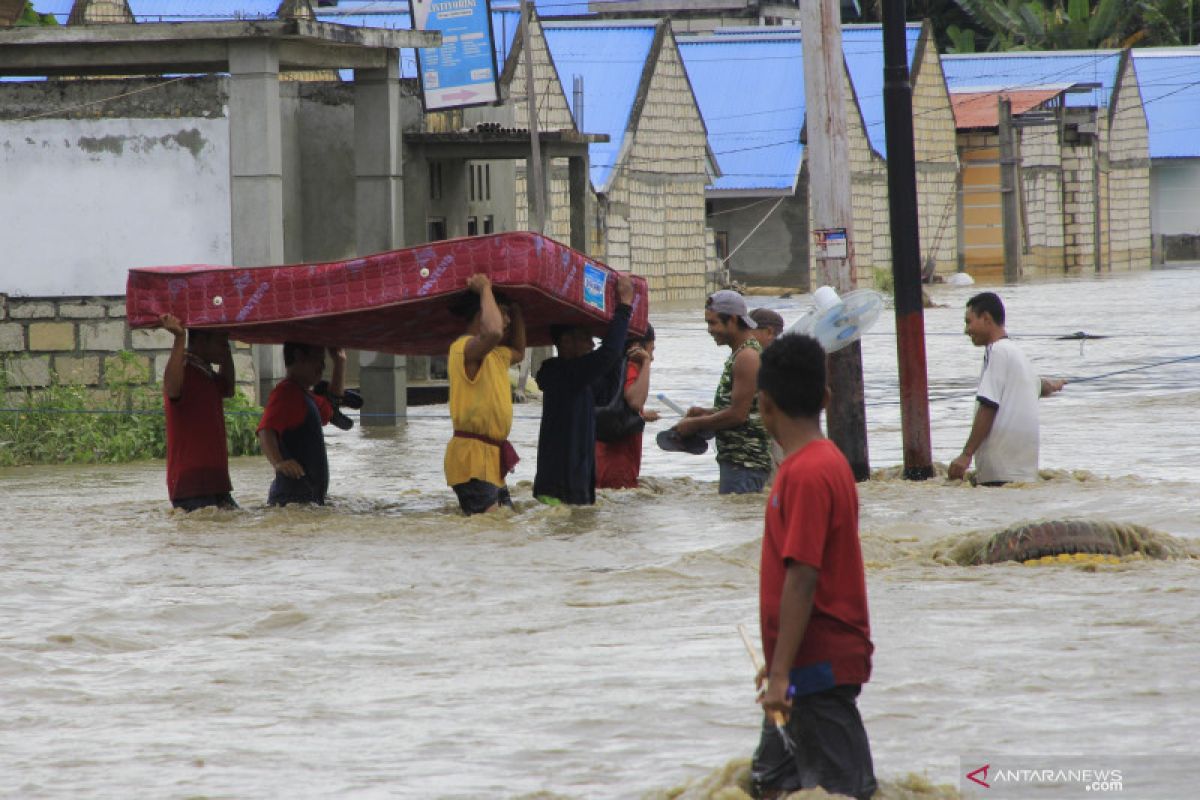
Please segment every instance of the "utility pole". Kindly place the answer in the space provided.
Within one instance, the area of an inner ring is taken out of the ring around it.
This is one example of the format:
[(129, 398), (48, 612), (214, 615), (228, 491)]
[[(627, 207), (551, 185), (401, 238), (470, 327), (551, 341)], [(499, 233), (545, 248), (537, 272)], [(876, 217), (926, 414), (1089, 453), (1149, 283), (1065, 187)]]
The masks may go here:
[(530, 230), (542, 235), (545, 231), (546, 206), (545, 201), (545, 182), (541, 154), (533, 64), (533, 50), (530, 37), (530, 27), (531, 6), (528, 0), (520, 0), (520, 29), (522, 46), (525, 52), (524, 66), (527, 107), (527, 118), (530, 135), (531, 153), (526, 176), (530, 215)]
[(1003, 234), (1004, 270), (1005, 283), (1018, 283), (1021, 276), (1021, 239), (1017, 174), (1018, 163), (1015, 153), (1015, 134), (1009, 97), (1001, 95), (998, 102), (1000, 166)]
[[(812, 208), (819, 283), (832, 286), (841, 294), (855, 289), (853, 214), (839, 0), (803, 0), (799, 5), (801, 21), (806, 103), (807, 149), (805, 159), (809, 168), (809, 196)], [(827, 413), (828, 434), (848, 460), (857, 481), (864, 481), (870, 477), (860, 343), (855, 343), (829, 356), (829, 384), (833, 395)]]
[(912, 95), (906, 43), (904, 0), (886, 0), (883, 7), (885, 128), (887, 147), (889, 214), (896, 325), (905, 479), (924, 480), (933, 475), (928, 397), (928, 384), (922, 299), (918, 206), (912, 109)]

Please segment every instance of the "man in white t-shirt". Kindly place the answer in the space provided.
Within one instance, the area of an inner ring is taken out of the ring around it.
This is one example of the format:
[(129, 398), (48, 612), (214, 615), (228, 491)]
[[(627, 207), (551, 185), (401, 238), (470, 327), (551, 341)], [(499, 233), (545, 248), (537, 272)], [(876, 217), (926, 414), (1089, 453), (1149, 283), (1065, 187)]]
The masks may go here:
[(949, 466), (949, 478), (962, 479), (973, 458), (976, 462), (976, 483), (983, 485), (997, 485), (1009, 482), (1029, 482), (1038, 480), (1039, 427), (1037, 400), (1061, 389), (1065, 381), (1039, 378), (1023, 353), (1008, 337), (1005, 328), (1005, 310), (999, 295), (985, 291), (968, 300), (965, 314), (966, 332), (974, 345), (985, 347), (984, 363), (977, 392), (977, 409), (970, 434), (962, 452)]

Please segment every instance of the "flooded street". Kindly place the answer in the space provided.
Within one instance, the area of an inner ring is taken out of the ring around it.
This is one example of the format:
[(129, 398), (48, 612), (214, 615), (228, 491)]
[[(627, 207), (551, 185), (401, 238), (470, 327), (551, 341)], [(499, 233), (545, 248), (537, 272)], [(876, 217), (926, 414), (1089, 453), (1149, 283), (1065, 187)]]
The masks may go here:
[[(162, 462), (97, 466), (0, 469), (0, 797), (182, 797), (635, 798), (697, 779), (754, 750), (760, 719), (737, 623), (757, 629), (758, 564), (763, 497), (717, 497), (714, 459), (657, 451), (649, 424), (641, 490), (602, 493), (595, 508), (547, 508), (530, 499), (540, 406), (516, 406), (517, 514), (464, 518), (442, 476), (442, 453), (451, 431), (445, 406), (414, 408), (410, 422), (382, 431), (327, 429), (334, 505), (326, 509), (265, 509), (270, 470), (264, 458), (236, 459), (231, 472), (241, 512), (168, 513)], [(893, 317), (890, 307), (863, 343), (871, 463), (881, 477), (859, 486), (875, 655), (873, 679), (859, 698), (880, 779), (893, 782), (912, 772), (958, 786), (961, 758), (1015, 754), (1145, 757), (1139, 790), (1119, 797), (1185, 798), (1196, 794), (1188, 769), (1200, 734), (1200, 560), (1135, 562), (1096, 568), (944, 565), (932, 556), (947, 540), (1028, 520), (1073, 517), (1136, 523), (1200, 543), (1200, 358), (1075, 383), (1041, 403), (1043, 481), (1031, 486), (981, 490), (937, 479), (915, 484), (894, 478), (901, 451)], [(1043, 375), (1080, 379), (1198, 355), (1199, 267), (1002, 288), (1010, 331)], [(979, 287), (933, 286), (926, 316), (934, 461), (950, 462), (967, 438), (982, 355), (962, 333), (963, 304)], [(659, 336), (651, 388), (684, 405), (709, 404), (726, 354), (705, 335), (700, 303), (651, 313)], [(809, 302), (755, 297), (792, 321)], [(1078, 331), (1109, 337), (1085, 341), (1056, 339)]]

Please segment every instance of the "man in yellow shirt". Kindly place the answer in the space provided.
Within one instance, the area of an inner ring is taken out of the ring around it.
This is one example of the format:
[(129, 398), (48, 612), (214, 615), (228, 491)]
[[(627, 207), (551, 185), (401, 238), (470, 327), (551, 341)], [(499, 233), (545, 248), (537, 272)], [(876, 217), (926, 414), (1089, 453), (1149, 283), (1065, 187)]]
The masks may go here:
[(512, 503), (504, 478), (517, 463), (516, 453), (507, 440), (512, 424), (512, 398), (508, 367), (524, 360), (525, 328), (519, 307), (494, 294), (489, 278), (483, 274), (474, 274), (467, 282), (468, 294), (451, 309), (469, 322), (465, 333), (451, 345), (448, 358), (449, 404), (454, 433), (446, 449), (444, 467), (447, 483), (454, 489), (462, 509), (468, 515), (493, 511)]

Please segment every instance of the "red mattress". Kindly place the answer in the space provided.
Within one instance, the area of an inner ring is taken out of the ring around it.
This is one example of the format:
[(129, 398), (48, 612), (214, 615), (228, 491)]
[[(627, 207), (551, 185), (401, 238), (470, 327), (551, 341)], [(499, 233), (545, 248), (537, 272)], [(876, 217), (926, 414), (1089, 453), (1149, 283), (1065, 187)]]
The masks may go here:
[[(553, 240), (525, 231), (442, 241), (344, 261), (271, 267), (174, 266), (130, 269), (127, 286), (127, 318), (131, 328), (155, 327), (161, 314), (172, 313), (187, 327), (227, 330), (233, 339), (255, 343), (301, 342), (400, 354), (444, 354), (453, 340), (463, 332), (464, 322), (450, 313), (449, 307), (464, 289), (469, 276), (479, 271), (488, 274), (496, 288), (523, 307), (529, 345), (550, 344), (549, 325), (562, 323), (589, 325), (600, 336), (617, 305), (615, 273), (604, 265)], [(631, 329), (641, 334), (647, 327), (648, 301), (646, 281), (636, 276)]]

